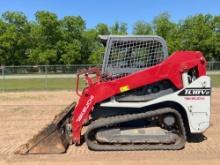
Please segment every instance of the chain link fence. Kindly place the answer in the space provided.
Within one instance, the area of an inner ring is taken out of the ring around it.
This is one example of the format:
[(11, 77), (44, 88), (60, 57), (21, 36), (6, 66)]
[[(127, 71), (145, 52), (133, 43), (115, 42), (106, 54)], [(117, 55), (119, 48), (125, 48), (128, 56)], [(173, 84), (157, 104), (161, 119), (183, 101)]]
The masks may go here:
[[(74, 90), (75, 88), (76, 74), (79, 69), (92, 67), (96, 66), (100, 66), (102, 65), (81, 64), (79, 65), (48, 65), (26, 66), (1, 66), (0, 69), (0, 90), (3, 91), (29, 90), (61, 90), (59, 89), (68, 90)], [(80, 83), (81, 87), (82, 89), (82, 83)]]
[[(77, 64), (79, 65), (48, 65), (26, 66), (0, 66), (0, 91), (6, 91), (29, 90), (75, 90), (76, 73), (79, 69), (92, 67), (96, 66), (101, 67), (101, 65), (81, 64)], [(208, 74), (217, 76), (216, 79), (220, 78), (220, 62), (208, 62), (207, 68), (208, 72)], [(80, 87), (83, 88), (83, 82), (81, 79)]]
[(209, 61), (207, 64), (207, 70), (212, 72), (213, 71), (220, 71), (220, 61)]
[(84, 64), (77, 64), (75, 65), (34, 65), (16, 66), (1, 66), (1, 71), (3, 71), (2, 73), (6, 76), (15, 75), (19, 76), (20, 75), (44, 75), (48, 74), (49, 75), (53, 74), (57, 75), (62, 74), (76, 74), (77, 70), (79, 69), (92, 67), (96, 66), (100, 66), (102, 65)]

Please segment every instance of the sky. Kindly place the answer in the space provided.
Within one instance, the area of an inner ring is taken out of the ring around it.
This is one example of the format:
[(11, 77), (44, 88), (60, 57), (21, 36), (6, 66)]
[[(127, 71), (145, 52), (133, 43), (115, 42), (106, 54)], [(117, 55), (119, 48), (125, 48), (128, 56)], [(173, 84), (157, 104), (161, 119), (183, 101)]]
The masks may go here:
[(184, 19), (189, 16), (201, 13), (205, 14), (220, 15), (220, 0), (0, 0), (0, 14), (6, 11), (20, 11), (25, 13), (29, 20), (35, 20), (34, 13), (40, 10), (45, 10), (56, 13), (59, 18), (63, 18), (65, 16), (81, 16), (86, 22), (87, 28), (91, 28), (95, 27), (99, 23), (105, 23), (109, 25), (113, 25), (115, 21), (124, 22), (128, 24), (128, 31), (132, 31), (131, 30), (136, 21), (141, 20), (148, 22), (152, 22), (154, 17), (164, 12), (168, 12), (171, 16), (171, 20), (177, 22)]

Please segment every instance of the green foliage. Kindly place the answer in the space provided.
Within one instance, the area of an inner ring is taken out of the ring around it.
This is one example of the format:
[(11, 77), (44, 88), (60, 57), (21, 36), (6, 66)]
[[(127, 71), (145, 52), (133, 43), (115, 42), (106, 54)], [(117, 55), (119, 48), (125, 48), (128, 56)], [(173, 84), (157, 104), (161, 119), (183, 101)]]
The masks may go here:
[(216, 16), (215, 18), (214, 16), (213, 23), (214, 21), (213, 25), (213, 29), (214, 33), (213, 38), (214, 45), (213, 46), (215, 49), (215, 51), (212, 58), (214, 58), (216, 60), (220, 60), (220, 54), (219, 56), (220, 52), (220, 16)]
[(215, 53), (215, 36), (213, 28), (213, 17), (210, 15), (204, 15), (200, 14), (192, 17), (189, 17), (181, 23), (180, 30), (181, 37), (180, 35), (181, 40), (181, 44), (183, 49), (196, 50), (202, 51), (206, 56), (207, 59), (210, 60), (212, 59)]
[[(101, 23), (97, 24), (95, 28), (90, 29), (86, 29), (86, 25), (85, 20), (79, 16), (66, 16), (60, 20), (55, 13), (44, 11), (39, 11), (35, 13), (35, 21), (28, 21), (23, 12), (13, 12), (7, 11), (0, 16), (0, 65), (15, 65), (38, 64), (66, 64), (87, 63), (98, 64), (102, 63), (102, 59), (104, 51), (104, 47), (98, 42), (98, 35), (107, 35), (111, 34), (116, 35), (127, 35), (127, 24), (122, 22), (116, 22), (111, 26)], [(200, 14), (188, 17), (184, 20), (177, 22), (172, 22), (169, 13), (162, 13), (154, 18), (153, 23), (148, 23), (144, 21), (137, 21), (133, 28), (132, 33), (136, 35), (149, 35), (156, 34), (163, 37), (167, 41), (169, 52), (169, 54), (177, 50), (198, 50), (203, 52), (207, 60), (220, 60), (220, 16), (206, 15)]]
[(158, 16), (155, 17), (153, 21), (153, 28), (155, 33), (160, 36), (164, 38), (166, 41), (168, 45), (169, 54), (175, 51), (180, 49), (179, 44), (179, 36), (178, 25), (170, 21), (170, 15), (167, 13), (163, 13)]
[(61, 59), (60, 59), (62, 63), (67, 64), (71, 64), (79, 62), (81, 59), (81, 45), (80, 41), (77, 40), (73, 40), (71, 43), (63, 42), (64, 44), (62, 45), (63, 53), (61, 56)]
[(57, 53), (55, 49), (44, 49), (43, 51), (37, 48), (35, 49), (31, 49), (30, 51), (31, 53), (29, 55), (29, 62), (32, 64), (49, 64), (53, 63), (52, 64), (56, 62), (56, 55)]
[(98, 34), (101, 35), (109, 35), (110, 33), (110, 31), (108, 25), (107, 25), (103, 23), (99, 23), (98, 25), (97, 23), (96, 29)]
[(97, 45), (95, 49), (91, 54), (88, 61), (90, 64), (102, 64), (104, 52), (105, 50), (103, 46), (99, 45)]
[(152, 28), (150, 24), (144, 21), (137, 21), (134, 26), (133, 30), (133, 34), (138, 35), (149, 35), (153, 34), (153, 32)]
[(35, 14), (36, 18), (36, 22), (32, 23), (31, 26), (31, 33), (30, 31), (31, 39), (31, 45), (29, 49), (27, 49), (26, 53), (28, 56), (28, 63), (31, 64), (56, 64), (58, 59), (58, 51), (56, 46), (58, 41), (61, 39), (62, 35), (60, 28), (60, 23), (56, 15), (56, 14), (45, 11), (39, 11)]
[(116, 35), (126, 35), (127, 33), (127, 24), (125, 23), (114, 22), (116, 23), (111, 27), (110, 26), (110, 30), (111, 34)]
[(60, 24), (57, 17), (54, 13), (52, 13), (45, 11), (40, 11), (35, 14), (37, 23), (38, 24), (39, 32), (39, 39), (41, 43), (39, 43), (42, 47), (49, 48), (53, 47), (56, 43), (58, 39), (60, 39), (61, 36), (59, 24)]
[(27, 58), (25, 52), (26, 50), (29, 46), (29, 35), (30, 27), (26, 18), (24, 14), (19, 12), (5, 12), (0, 20), (0, 62), (1, 64), (10, 65), (12, 64), (17, 65), (24, 64), (25, 59)]
[(63, 33), (64, 36), (63, 37), (69, 41), (72, 41), (74, 39), (80, 39), (82, 36), (82, 34), (85, 29), (85, 21), (80, 17), (71, 16), (67, 16), (62, 20), (61, 21), (61, 29)]
[(166, 39), (167, 38), (172, 34), (172, 31), (175, 27), (175, 23), (172, 23), (170, 20), (170, 15), (167, 13), (163, 13), (161, 14), (154, 19), (153, 24), (155, 33), (162, 37)]
[(85, 63), (84, 64), (88, 63), (88, 60), (90, 56), (95, 49), (98, 43), (98, 34), (96, 30), (94, 29), (90, 29), (85, 31), (84, 32), (82, 36), (81, 42), (83, 43), (82, 46), (81, 55), (82, 59), (81, 57), (81, 63)]

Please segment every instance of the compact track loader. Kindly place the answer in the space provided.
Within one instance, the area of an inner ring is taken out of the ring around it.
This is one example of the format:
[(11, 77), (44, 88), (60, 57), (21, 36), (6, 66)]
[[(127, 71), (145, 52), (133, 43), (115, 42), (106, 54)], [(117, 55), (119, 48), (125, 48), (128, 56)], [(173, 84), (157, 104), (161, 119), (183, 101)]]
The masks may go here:
[[(111, 36), (101, 36), (101, 41), (106, 47), (102, 68), (92, 68), (80, 70), (77, 75), (77, 86), (76, 93), (80, 97), (77, 104), (73, 103), (66, 108), (63, 112), (56, 116), (52, 123), (45, 128), (37, 135), (16, 150), (15, 153), (21, 154), (42, 153), (64, 153), (70, 144), (74, 144), (78, 146), (85, 141), (89, 149), (98, 151), (119, 150), (176, 150), (184, 148), (188, 134), (195, 134), (204, 132), (209, 126), (210, 120), (210, 100), (211, 90), (210, 79), (206, 74), (206, 60), (200, 51), (178, 51), (168, 56), (166, 43), (160, 36)], [(79, 78), (83, 74), (88, 86), (80, 93), (78, 90)], [(82, 133), (83, 126), (85, 129), (85, 133)]]

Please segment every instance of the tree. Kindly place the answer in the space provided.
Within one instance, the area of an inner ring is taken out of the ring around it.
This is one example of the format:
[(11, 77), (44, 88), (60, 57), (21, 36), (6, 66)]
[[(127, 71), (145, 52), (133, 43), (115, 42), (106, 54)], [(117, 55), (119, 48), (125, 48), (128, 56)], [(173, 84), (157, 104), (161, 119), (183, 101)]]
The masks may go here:
[(56, 45), (58, 59), (60, 59), (59, 62), (59, 63), (64, 64), (70, 64), (79, 63), (83, 60), (81, 60), (82, 56), (81, 54), (82, 48), (82, 39), (85, 28), (85, 21), (80, 17), (70, 16), (66, 16), (68, 17), (64, 17), (64, 19), (60, 20), (61, 24), (59, 25), (61, 26), (60, 29), (62, 33), (62, 35)]
[(60, 25), (59, 27), (60, 23), (57, 18), (56, 14), (50, 12), (44, 11), (39, 11), (35, 13), (36, 19), (36, 20), (38, 24), (39, 32), (39, 36), (43, 47), (52, 47), (56, 44), (57, 40), (59, 40), (61, 36)]
[(176, 24), (170, 21), (170, 15), (167, 13), (162, 13), (154, 18), (153, 22), (153, 26), (154, 32), (158, 35), (162, 37), (166, 40), (168, 46), (169, 54), (175, 51), (180, 49), (180, 43), (179, 38), (180, 40), (179, 33), (179, 26)]
[(4, 33), (6, 32), (7, 26), (5, 22), (1, 19), (0, 20), (0, 65), (6, 64), (6, 59), (7, 57), (6, 52), (6, 48), (9, 47), (5, 44), (7, 44), (5, 41), (5, 37), (3, 37)]
[(136, 22), (133, 28), (133, 34), (138, 35), (148, 35), (153, 34), (153, 32), (152, 28), (150, 24), (144, 21), (139, 21), (137, 22)]
[(62, 32), (64, 33), (64, 37), (65, 41), (66, 39), (70, 41), (74, 39), (76, 39), (80, 40), (85, 29), (85, 22), (82, 18), (78, 16), (79, 17), (71, 16), (67, 16), (63, 18), (64, 19), (59, 22), (61, 22), (61, 26)]
[(79, 63), (81, 60), (81, 45), (80, 41), (76, 40), (74, 40), (70, 43), (66, 42), (63, 42), (63, 54), (61, 56), (60, 61), (64, 64), (70, 64)]
[(160, 14), (161, 15), (155, 17), (153, 21), (153, 24), (154, 30), (157, 35), (161, 36), (166, 39), (172, 34), (172, 31), (175, 27), (175, 23), (172, 23), (170, 20), (170, 15), (167, 13), (164, 13)]
[(216, 42), (213, 26), (213, 17), (210, 15), (204, 15), (200, 14), (198, 15), (197, 15), (189, 17), (182, 22), (180, 28), (181, 40), (182, 49), (193, 50), (197, 50), (202, 51), (205, 55), (207, 59), (207, 60), (211, 60), (215, 55), (215, 48)]
[(213, 46), (215, 50), (214, 49), (213, 59), (220, 61), (220, 16), (215, 16), (213, 19), (213, 32), (214, 30), (213, 39)]
[(110, 33), (109, 29), (107, 25), (103, 23), (99, 23), (98, 25), (97, 23), (96, 29), (98, 34), (101, 35), (109, 35)]
[(124, 23), (115, 22), (115, 23), (110, 29), (111, 34), (116, 35), (126, 35), (127, 33), (127, 25), (128, 24)]
[(55, 49), (44, 49), (44, 51), (42, 51), (42, 50), (38, 48), (34, 48), (29, 50), (30, 51), (29, 54), (29, 63), (32, 64), (39, 64), (37, 65), (41, 64), (43, 65), (47, 64), (47, 65), (56, 63), (57, 59), (56, 57), (57, 57), (56, 55), (57, 53)]
[(105, 48), (100, 44), (96, 44), (96, 45), (92, 52), (91, 51), (91, 55), (89, 57), (88, 62), (91, 64), (102, 64), (103, 60), (103, 56), (105, 51)]
[[(23, 12), (11, 12), (7, 11), (1, 15), (0, 20), (0, 65), (13, 65), (36, 64), (64, 64), (87, 63), (100, 64), (102, 61), (102, 56), (104, 52), (104, 47), (99, 42), (98, 35), (107, 35), (111, 34), (116, 35), (127, 35), (127, 24), (116, 22), (110, 27), (103, 23), (99, 23), (95, 28), (90, 29), (86, 29), (86, 22), (79, 16), (66, 16), (59, 20), (56, 14), (46, 11), (39, 11), (35, 13), (35, 21), (28, 21)], [(203, 52), (207, 60), (220, 60), (220, 16), (204, 15), (200, 14), (188, 17), (186, 19), (176, 23), (171, 21), (169, 13), (163, 13), (154, 18), (153, 22), (150, 24), (144, 21), (137, 21), (133, 28), (133, 34), (140, 35), (156, 34), (163, 37), (168, 44), (169, 54), (177, 50), (199, 50)]]
[(56, 46), (57, 42), (61, 39), (62, 35), (61, 36), (60, 23), (56, 15), (56, 14), (50, 12), (44, 11), (39, 11), (35, 14), (36, 18), (36, 22), (31, 24), (31, 41), (32, 46), (25, 52), (28, 54), (28, 59), (29, 63), (34, 64), (56, 64), (58, 60), (57, 54), (57, 50)]
[(83, 63), (88, 63), (89, 61), (88, 62), (89, 57), (93, 51), (95, 51), (97, 45), (98, 39), (98, 34), (96, 30), (94, 29), (89, 29), (91, 30), (86, 30), (83, 34), (81, 41), (83, 43), (81, 51), (82, 58), (81, 61)]
[(21, 12), (10, 12), (8, 11), (2, 14), (2, 18), (0, 21), (0, 49), (0, 54), (1, 58), (0, 59), (1, 64), (7, 65), (11, 65), (11, 64), (15, 65), (19, 65), (27, 63), (26, 62), (27, 56), (25, 52), (27, 48), (29, 45), (29, 35), (30, 27), (27, 20), (26, 16)]

